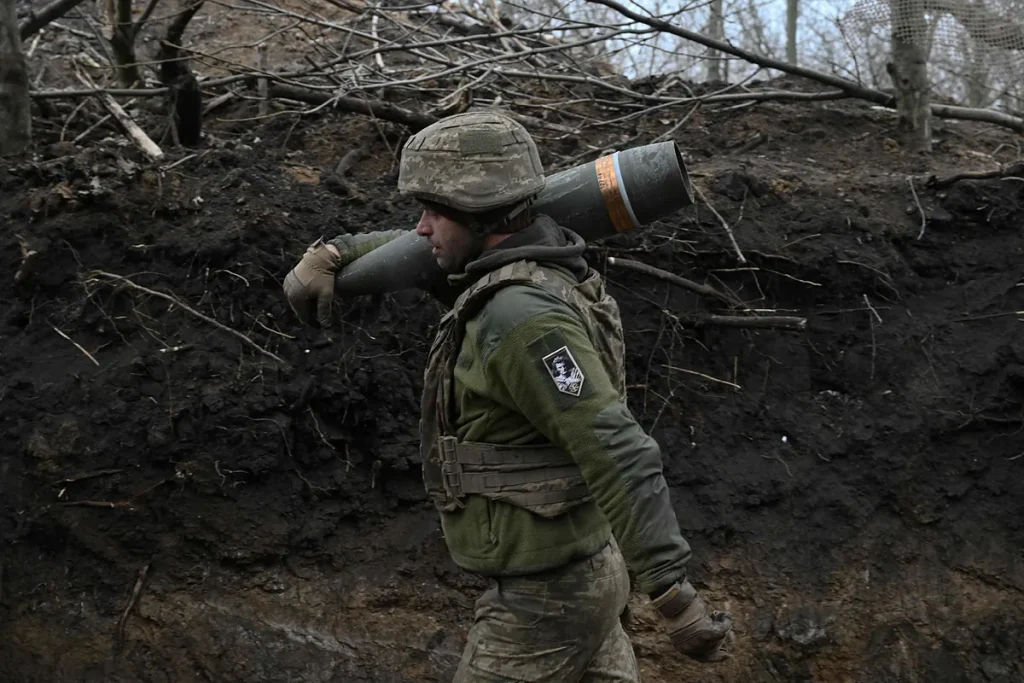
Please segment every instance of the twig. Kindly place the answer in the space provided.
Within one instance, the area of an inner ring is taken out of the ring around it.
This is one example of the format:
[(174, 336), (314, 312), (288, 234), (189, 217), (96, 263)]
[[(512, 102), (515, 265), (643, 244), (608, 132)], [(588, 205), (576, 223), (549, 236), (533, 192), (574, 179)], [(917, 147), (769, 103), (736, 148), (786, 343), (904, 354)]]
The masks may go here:
[(197, 311), (173, 296), (165, 293), (142, 286), (123, 276), (96, 270), (90, 274), (117, 281), (131, 288), (162, 299), (176, 305), (196, 317), (234, 336), (250, 347), (284, 365), (288, 366), (287, 361), (258, 345), (245, 335)]
[(60, 504), (64, 507), (89, 507), (111, 509), (132, 506), (132, 500), (114, 501), (105, 501), (83, 500), (77, 501), (67, 501)]
[(724, 228), (735, 251), (740, 263), (746, 263), (747, 261), (742, 253), (729, 225), (708, 200), (698, 186), (694, 184), (693, 188), (698, 197), (717, 218)]
[(910, 188), (921, 218), (920, 230), (916, 239), (920, 240), (923, 236), (925, 232), (927, 220), (923, 209), (915, 188), (912, 177), (908, 175), (907, 180)]
[(123, 508), (132, 508), (134, 502), (141, 497), (172, 481), (171, 479), (164, 479), (132, 495), (128, 499), (117, 501), (107, 501), (85, 500), (69, 501), (61, 503), (61, 507), (74, 507), (76, 506), (108, 509)]
[(140, 596), (144, 582), (150, 567), (150, 562), (139, 569), (132, 591), (129, 601), (118, 622), (117, 629), (117, 637), (116, 641), (118, 649), (122, 648), (124, 641), (124, 633), (127, 621), (130, 613), (136, 604)]
[(870, 378), (874, 379), (875, 370), (877, 347), (875, 329), (875, 318), (881, 325), (882, 319), (870, 302), (866, 294), (864, 294), (863, 298), (873, 317), (869, 314), (869, 323), (872, 343), (871, 356), (871, 363)]
[(53, 482), (51, 485), (56, 486), (73, 483), (93, 478), (119, 473), (124, 471), (123, 467), (115, 469), (104, 469), (70, 476)]
[(190, 154), (170, 164), (161, 168), (161, 172), (166, 172), (171, 170), (185, 163), (198, 156), (198, 154)]
[(793, 475), (786, 461), (781, 458), (778, 454), (771, 456), (765, 455), (761, 455), (762, 458), (771, 460), (775, 460), (779, 461), (783, 465), (786, 470), (788, 474), (792, 479)]
[(253, 315), (247, 314), (248, 316), (252, 318), (255, 323), (267, 331), (271, 333), (282, 337), (287, 339), (294, 340), (297, 338), (292, 335), (287, 334), (274, 329), (266, 325)]
[(868, 298), (867, 294), (863, 294), (863, 299), (868, 308), (881, 325), (883, 320), (877, 311), (870, 302)]
[(707, 324), (728, 327), (785, 329), (802, 330), (806, 329), (808, 319), (794, 316), (741, 316), (707, 315), (697, 319), (697, 324)]
[(1018, 311), (1008, 311), (989, 314), (985, 314), (974, 316), (964, 317), (952, 319), (948, 322), (967, 322), (990, 319), (994, 318), (1012, 316), (1024, 316), (1024, 310)]
[(701, 377), (710, 381), (726, 385), (738, 390), (743, 389), (740, 385), (724, 380), (723, 380), (695, 371), (666, 364), (662, 364), (662, 367), (672, 370)]
[(741, 302), (726, 294), (710, 286), (697, 283), (667, 271), (633, 260), (614, 257), (608, 257), (607, 264), (652, 276), (666, 281), (701, 295), (713, 297), (731, 306), (742, 307)]
[(73, 340), (66, 334), (58, 328), (51, 324), (52, 329), (58, 333), (62, 337), (71, 343), (98, 367), (101, 364), (87, 351), (83, 347)]

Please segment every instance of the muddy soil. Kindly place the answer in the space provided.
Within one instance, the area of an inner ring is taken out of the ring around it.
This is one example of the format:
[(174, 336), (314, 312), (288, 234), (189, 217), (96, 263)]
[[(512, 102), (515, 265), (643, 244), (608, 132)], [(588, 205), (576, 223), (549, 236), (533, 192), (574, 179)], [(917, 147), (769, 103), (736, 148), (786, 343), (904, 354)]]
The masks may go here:
[[(441, 307), (415, 290), (343, 302), (333, 331), (306, 330), (290, 314), (279, 289), (286, 272), (316, 236), (413, 226), (414, 207), (394, 195), (396, 144), (359, 117), (328, 116), (215, 128), (198, 155), (162, 172), (143, 163), (130, 147), (50, 145), (0, 168), (0, 568), (0, 680), (13, 682), (118, 681), (447, 681), (455, 668), (482, 582), (452, 565), (419, 481), (416, 426), (423, 359)], [(1014, 180), (968, 181), (937, 191), (920, 180), (954, 170), (987, 169), (1013, 158), (1014, 139), (989, 127), (940, 121), (934, 157), (915, 156), (894, 145), (893, 115), (854, 102), (808, 105), (769, 104), (697, 114), (676, 133), (695, 180), (730, 225), (746, 261), (741, 264), (715, 215), (689, 208), (641, 232), (594, 244), (588, 257), (607, 275), (626, 320), (631, 407), (660, 443), (678, 517), (694, 549), (692, 579), (714, 602), (735, 612), (734, 658), (713, 668), (690, 664), (672, 654), (644, 598), (636, 595), (630, 629), (646, 681), (1010, 683), (1024, 679), (1024, 185)], [(698, 325), (714, 303), (606, 263), (609, 255), (632, 258), (734, 291), (754, 307), (809, 318), (805, 332)], [(340, 185), (328, 173), (346, 151), (365, 140), (371, 150)], [(547, 165), (586, 151), (575, 140), (543, 143)], [(635, 141), (641, 145), (671, 127), (653, 120)], [(622, 141), (610, 134), (586, 142), (607, 148)]]

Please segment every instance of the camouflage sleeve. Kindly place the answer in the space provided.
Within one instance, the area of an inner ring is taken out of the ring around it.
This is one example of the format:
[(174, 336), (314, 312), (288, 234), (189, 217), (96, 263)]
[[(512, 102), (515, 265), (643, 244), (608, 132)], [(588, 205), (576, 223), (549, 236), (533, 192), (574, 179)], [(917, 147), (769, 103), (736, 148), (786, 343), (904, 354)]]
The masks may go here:
[(346, 266), (361, 257), (403, 235), (409, 231), (400, 229), (367, 233), (351, 234), (342, 234), (326, 242), (338, 248), (341, 253), (341, 267)]
[[(491, 328), (480, 336), (494, 340), (483, 358), (488, 385), (498, 388), (547, 439), (570, 454), (579, 466), (593, 496), (606, 517), (641, 590), (649, 595), (685, 578), (691, 548), (681, 534), (663, 474), (660, 446), (645, 432), (621, 401), (580, 319), (561, 302), (544, 294), (514, 295), (507, 289), (490, 301), (512, 313), (493, 314)], [(480, 323), (481, 328), (489, 324), (485, 316)], [(504, 323), (495, 321), (494, 317), (505, 317)]]

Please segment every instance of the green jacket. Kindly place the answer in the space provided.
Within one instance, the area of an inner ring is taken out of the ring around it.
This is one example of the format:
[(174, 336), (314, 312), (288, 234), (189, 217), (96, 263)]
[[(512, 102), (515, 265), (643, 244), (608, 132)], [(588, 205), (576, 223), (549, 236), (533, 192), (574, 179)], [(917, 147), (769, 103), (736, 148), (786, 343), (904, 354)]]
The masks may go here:
[[(670, 502), (657, 443), (641, 429), (621, 400), (578, 314), (564, 302), (540, 288), (513, 284), (497, 291), (468, 322), (454, 373), (455, 430), (460, 440), (508, 445), (553, 444), (568, 453), (579, 466), (593, 499), (556, 518), (547, 518), (503, 502), (468, 495), (463, 508), (441, 514), (442, 529), (454, 561), (466, 570), (490, 576), (527, 574), (559, 567), (599, 551), (613, 532), (642, 592), (653, 594), (684, 578), (691, 550), (682, 536)], [(467, 265), (465, 272), (449, 279), (454, 288), (465, 288), (481, 276), (509, 263), (529, 259), (582, 279), (587, 272), (582, 239), (543, 216)], [(585, 379), (577, 395), (559, 390), (542, 359), (565, 345)], [(391, 235), (376, 233), (376, 247), (403, 233), (397, 231)]]

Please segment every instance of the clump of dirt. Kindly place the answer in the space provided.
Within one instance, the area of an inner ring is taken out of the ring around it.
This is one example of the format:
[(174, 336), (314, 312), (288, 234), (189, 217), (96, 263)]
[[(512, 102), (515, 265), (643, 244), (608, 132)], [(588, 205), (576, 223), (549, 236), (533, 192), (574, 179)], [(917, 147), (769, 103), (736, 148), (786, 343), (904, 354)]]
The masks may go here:
[[(0, 465), (2, 552), (0, 678), (13, 681), (447, 681), (455, 668), (480, 582), (452, 565), (419, 481), (416, 428), (423, 361), (441, 308), (422, 292), (403, 292), (342, 302), (336, 326), (326, 332), (300, 327), (283, 299), (279, 283), (310, 241), (321, 235), (413, 226), (416, 209), (393, 195), (397, 139), (381, 139), (372, 124), (334, 116), (223, 132), (196, 156), (164, 171), (144, 164), (127, 149), (56, 145), (0, 170), (0, 213), (8, 226), (0, 246)], [(632, 410), (661, 444), (676, 511), (694, 550), (693, 579), (714, 604), (732, 609), (739, 624), (731, 661), (701, 668), (673, 656), (645, 599), (636, 596), (630, 629), (647, 680), (947, 682), (1021, 680), (1024, 664), (1024, 456), (1024, 183), (1008, 180), (960, 182), (940, 190), (921, 182), (927, 175), (995, 165), (1009, 135), (968, 124), (938, 124), (938, 151), (930, 160), (898, 149), (890, 115), (855, 103), (765, 105), (698, 114), (677, 133), (693, 177), (735, 234), (741, 262), (717, 217), (703, 207), (684, 210), (645, 230), (593, 245), (588, 258), (606, 274), (626, 320)], [(805, 332), (707, 325), (704, 314), (722, 312), (716, 303), (607, 263), (608, 256), (632, 258), (732, 291), (750, 307), (809, 319)], [(653, 124), (584, 141), (604, 149), (629, 136), (641, 145), (669, 126)], [(341, 184), (328, 181), (339, 157), (362, 143), (369, 149)], [(543, 145), (549, 168), (582, 150), (564, 141)]]

